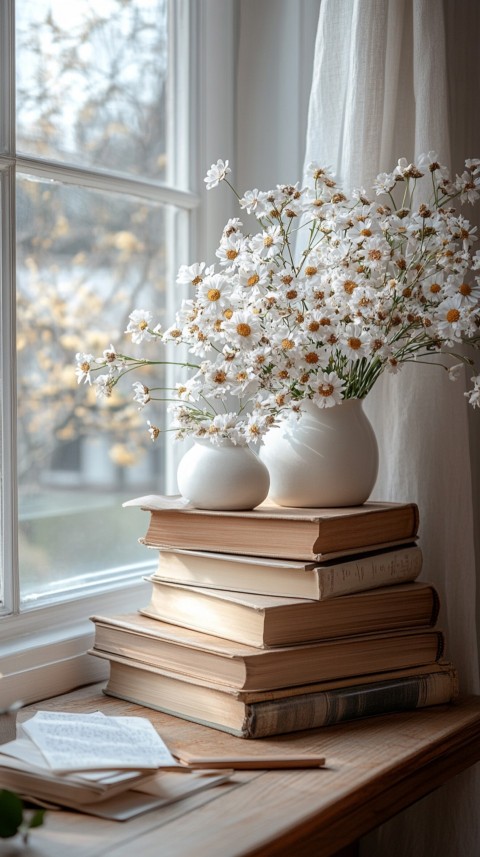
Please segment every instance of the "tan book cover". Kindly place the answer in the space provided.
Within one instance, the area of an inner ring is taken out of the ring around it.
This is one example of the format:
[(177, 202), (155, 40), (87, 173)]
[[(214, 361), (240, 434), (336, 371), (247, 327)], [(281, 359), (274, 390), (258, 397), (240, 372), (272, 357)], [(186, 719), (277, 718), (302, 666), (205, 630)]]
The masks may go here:
[(159, 552), (158, 567), (153, 577), (157, 580), (215, 589), (318, 600), (324, 600), (375, 588), (413, 581), (419, 576), (422, 566), (422, 551), (418, 546), (411, 544), (325, 562), (318, 564), (312, 561), (285, 560), (202, 551), (161, 548)]
[(305, 688), (305, 694), (247, 703), (219, 686), (159, 670), (129, 659), (116, 656), (101, 655), (110, 661), (110, 677), (103, 691), (107, 694), (228, 732), (243, 738), (259, 738), (330, 725), (356, 718), (452, 702), (458, 694), (457, 674), (451, 664), (436, 665), (428, 672), (421, 670), (404, 675), (378, 676), (375, 681), (363, 681), (363, 676), (357, 676), (348, 685), (312, 690)]
[(267, 501), (251, 511), (217, 512), (196, 509), (177, 496), (150, 495), (125, 502), (124, 506), (139, 506), (150, 513), (150, 521), (143, 541), (146, 545), (274, 557), (284, 559), (307, 560), (326, 559), (366, 549), (372, 550), (395, 544), (411, 542), (417, 537), (419, 517), (416, 503), (369, 502), (353, 507), (316, 509), (281, 507)]
[(431, 584), (417, 582), (390, 587), (379, 588), (324, 601), (288, 598), (172, 584), (153, 578), (151, 601), (141, 612), (167, 622), (257, 647), (272, 647), (367, 633), (433, 625), (438, 617), (439, 605), (438, 594)]
[(396, 669), (403, 669), (437, 661), (442, 656), (444, 640), (442, 631), (430, 629), (411, 629), (404, 631), (348, 637), (308, 644), (261, 649), (167, 623), (141, 614), (134, 613), (110, 617), (94, 616), (95, 636), (93, 653), (126, 657), (162, 670), (167, 670), (241, 690), (264, 691)]

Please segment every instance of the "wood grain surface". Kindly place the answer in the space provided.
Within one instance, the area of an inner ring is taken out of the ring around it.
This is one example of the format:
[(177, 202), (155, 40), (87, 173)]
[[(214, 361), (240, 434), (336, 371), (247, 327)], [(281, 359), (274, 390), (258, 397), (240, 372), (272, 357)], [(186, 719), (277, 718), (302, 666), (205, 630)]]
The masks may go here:
[[(173, 752), (194, 752), (198, 755), (262, 755), (270, 752), (319, 753), (327, 759), (323, 769), (237, 771), (229, 782), (127, 822), (111, 822), (65, 811), (49, 812), (44, 827), (32, 832), (27, 857), (131, 857), (132, 853), (148, 857), (191, 857), (268, 857), (283, 855), (332, 857), (358, 838), (480, 759), (480, 697), (469, 697), (456, 704), (361, 720), (346, 724), (258, 741), (245, 741), (224, 733), (102, 695), (101, 684), (25, 708), (18, 716), (21, 721), (39, 709), (85, 712), (100, 710), (108, 715), (135, 714), (149, 717)], [(26, 853), (14, 842), (0, 844), (0, 857), (15, 857)]]

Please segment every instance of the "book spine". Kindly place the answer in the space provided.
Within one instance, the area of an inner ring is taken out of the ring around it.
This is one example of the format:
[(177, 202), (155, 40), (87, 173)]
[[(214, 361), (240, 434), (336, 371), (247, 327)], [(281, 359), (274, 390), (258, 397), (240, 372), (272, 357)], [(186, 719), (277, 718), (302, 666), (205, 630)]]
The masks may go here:
[(299, 696), (249, 704), (245, 705), (245, 716), (242, 738), (259, 738), (302, 730), (327, 726), (362, 717), (416, 709), (438, 704), (445, 704), (454, 700), (458, 694), (458, 684), (456, 672), (452, 667), (444, 671), (390, 681), (380, 682), (370, 685), (354, 686)]
[(422, 550), (418, 547), (411, 547), (400, 550), (373, 555), (362, 556), (355, 560), (351, 560), (328, 567), (321, 567), (317, 569), (320, 599), (327, 599), (387, 585), (413, 581), (419, 576), (422, 566)]

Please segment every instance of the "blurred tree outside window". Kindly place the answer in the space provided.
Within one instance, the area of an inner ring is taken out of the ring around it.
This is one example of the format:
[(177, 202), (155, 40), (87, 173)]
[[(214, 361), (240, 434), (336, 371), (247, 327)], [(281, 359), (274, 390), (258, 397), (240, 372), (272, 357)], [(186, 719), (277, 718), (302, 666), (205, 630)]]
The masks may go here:
[[(178, 166), (173, 127), (186, 104), (172, 97), (171, 0), (16, 0), (16, 222), (17, 418), (20, 602), (28, 604), (83, 585), (112, 570), (117, 575), (145, 564), (145, 551), (137, 542), (145, 527), (144, 513), (120, 509), (123, 501), (137, 495), (166, 491), (165, 466), (167, 451), (162, 439), (153, 446), (143, 417), (124, 384), (124, 396), (116, 392), (110, 400), (98, 400), (78, 386), (74, 371), (75, 352), (101, 353), (112, 344), (120, 351), (129, 313), (135, 308), (150, 307), (160, 321), (165, 315), (178, 263), (170, 248), (176, 246), (175, 233), (189, 234), (188, 210), (171, 192), (188, 189), (188, 175)], [(164, 426), (164, 410), (154, 415), (157, 425)], [(162, 188), (171, 193), (162, 200)]]

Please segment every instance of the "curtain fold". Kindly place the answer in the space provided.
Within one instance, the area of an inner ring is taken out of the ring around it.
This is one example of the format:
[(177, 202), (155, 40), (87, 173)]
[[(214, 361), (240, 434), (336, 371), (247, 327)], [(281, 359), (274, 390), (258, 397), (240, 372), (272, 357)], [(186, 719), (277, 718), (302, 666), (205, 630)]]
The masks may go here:
[[(480, 123), (474, 106), (479, 93), (478, 76), (471, 78), (465, 67), (466, 57), (472, 55), (480, 33), (476, 0), (464, 0), (462, 16), (453, 20), (453, 3), (424, 0), (321, 0), (308, 119), (305, 166), (312, 160), (331, 167), (346, 191), (359, 186), (368, 190), (377, 173), (391, 171), (401, 156), (411, 161), (421, 153), (434, 149), (443, 163), (460, 172), (464, 158), (480, 156)], [(446, 632), (447, 654), (459, 671), (462, 692), (479, 692), (476, 566), (475, 548), (480, 542), (479, 420), (470, 416), (464, 393), (472, 371), (454, 384), (439, 366), (405, 366), (398, 375), (382, 377), (366, 400), (366, 408), (379, 439), (381, 466), (373, 496), (378, 499), (417, 502), (420, 510), (420, 542), (424, 555), (423, 578), (435, 582), (442, 601), (440, 623)], [(364, 839), (361, 853), (370, 857), (429, 857), (478, 856), (480, 837), (480, 773), (477, 766)]]

